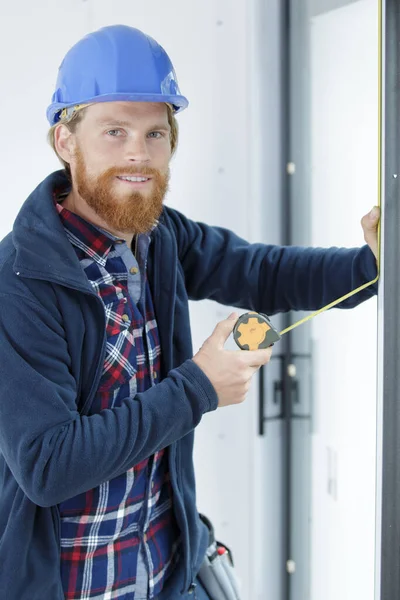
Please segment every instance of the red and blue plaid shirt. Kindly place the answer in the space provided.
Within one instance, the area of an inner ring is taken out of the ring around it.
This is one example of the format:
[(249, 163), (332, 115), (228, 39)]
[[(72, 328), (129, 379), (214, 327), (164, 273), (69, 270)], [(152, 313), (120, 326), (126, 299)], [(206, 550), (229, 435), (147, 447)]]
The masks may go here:
[[(159, 594), (179, 557), (179, 534), (172, 507), (172, 495), (166, 450), (161, 450), (120, 476), (59, 505), (61, 520), (61, 577), (66, 600), (101, 599), (140, 600), (154, 597)], [(141, 234), (136, 240), (135, 255), (125, 242), (94, 226), (57, 203), (57, 208), (67, 235), (93, 288), (103, 301), (106, 317), (107, 347), (102, 377), (89, 414), (94, 414), (106, 409), (118, 407), (124, 400), (155, 385), (160, 371), (160, 345), (149, 285), (146, 278), (146, 259), (150, 238)]]

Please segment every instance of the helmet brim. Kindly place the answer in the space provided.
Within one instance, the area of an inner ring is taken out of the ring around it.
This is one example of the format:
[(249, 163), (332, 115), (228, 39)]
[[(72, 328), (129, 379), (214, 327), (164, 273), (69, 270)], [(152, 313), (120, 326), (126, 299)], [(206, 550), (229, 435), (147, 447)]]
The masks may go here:
[(53, 103), (47, 108), (46, 115), (51, 126), (55, 125), (58, 121), (57, 115), (61, 112), (62, 109), (81, 104), (88, 104), (92, 103), (124, 101), (139, 102), (157, 102), (171, 104), (175, 113), (181, 112), (183, 110), (188, 107), (189, 102), (184, 96), (180, 95), (150, 94), (141, 94), (115, 93), (95, 97), (82, 99), (81, 99), (68, 103)]

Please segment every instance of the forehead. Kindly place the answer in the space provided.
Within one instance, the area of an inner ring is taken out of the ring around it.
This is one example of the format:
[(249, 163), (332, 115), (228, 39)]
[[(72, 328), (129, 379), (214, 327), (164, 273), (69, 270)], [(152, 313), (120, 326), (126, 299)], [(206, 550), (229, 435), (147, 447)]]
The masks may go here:
[(84, 120), (92, 122), (99, 122), (119, 120), (129, 121), (133, 123), (139, 121), (155, 121), (168, 123), (168, 113), (166, 104), (162, 103), (140, 102), (101, 102), (92, 105), (87, 108)]

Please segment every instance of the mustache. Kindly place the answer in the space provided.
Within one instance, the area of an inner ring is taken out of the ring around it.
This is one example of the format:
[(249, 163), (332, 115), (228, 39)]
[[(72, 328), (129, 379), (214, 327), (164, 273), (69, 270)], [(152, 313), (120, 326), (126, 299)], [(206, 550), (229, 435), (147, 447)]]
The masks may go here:
[(152, 168), (148, 166), (130, 166), (125, 168), (113, 167), (109, 168), (103, 173), (103, 177), (115, 177), (123, 175), (129, 175), (134, 176), (138, 174), (157, 177), (161, 177), (164, 175), (158, 169)]

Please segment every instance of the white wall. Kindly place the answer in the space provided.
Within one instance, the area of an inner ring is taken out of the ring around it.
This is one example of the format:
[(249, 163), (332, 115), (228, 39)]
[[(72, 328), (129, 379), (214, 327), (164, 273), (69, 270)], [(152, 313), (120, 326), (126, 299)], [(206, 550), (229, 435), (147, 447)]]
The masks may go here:
[[(108, 24), (125, 23), (142, 29), (160, 42), (172, 57), (182, 93), (190, 99), (190, 108), (180, 115), (180, 147), (172, 167), (171, 191), (167, 202), (193, 218), (227, 226), (246, 238), (264, 240), (264, 227), (254, 214), (262, 215), (264, 198), (269, 196), (272, 214), (278, 211), (276, 199), (270, 194), (279, 179), (276, 167), (279, 154), (276, 139), (278, 125), (277, 106), (260, 107), (257, 92), (261, 81), (256, 30), (260, 25), (256, 11), (257, 2), (245, 0), (209, 0), (189, 2), (183, 0), (134, 2), (130, 0), (70, 0), (66, 3), (54, 0), (21, 1), (1, 6), (0, 67), (0, 109), (3, 116), (0, 167), (2, 186), (0, 237), (8, 233), (19, 208), (29, 193), (50, 171), (60, 167), (45, 141), (47, 130), (45, 110), (51, 99), (59, 64), (68, 48), (87, 32)], [(259, 484), (260, 474), (254, 466), (256, 435), (256, 398), (252, 393), (246, 404), (207, 415), (198, 430), (196, 452), (199, 508), (213, 519), (219, 537), (232, 547), (243, 584), (244, 600), (263, 597), (265, 583), (262, 572), (263, 540), (258, 536), (260, 516), (253, 511), (253, 487)], [(213, 329), (217, 321), (227, 316), (230, 308), (222, 308), (210, 302), (192, 306), (194, 348), (198, 348)], [(262, 41), (269, 62), (262, 67), (270, 82), (276, 82), (277, 70), (268, 53), (268, 42)], [(266, 169), (260, 157), (265, 150), (272, 154)], [(277, 33), (270, 29), (269, 36), (275, 45), (273, 57), (277, 51)], [(256, 571), (252, 564), (255, 551), (258, 557)], [(257, 467), (263, 469), (259, 451)], [(278, 2), (272, 2), (276, 16)]]
[[(312, 323), (315, 363), (314, 379), (315, 417), (313, 444), (312, 526), (312, 600), (352, 600), (356, 599), (371, 600), (374, 596), (374, 560), (376, 421), (376, 300), (371, 301), (350, 312), (334, 311), (319, 317)], [(312, 90), (312, 240), (315, 245), (359, 245), (363, 242), (358, 220), (377, 202), (378, 79), (377, 1), (362, 0), (353, 4), (314, 18), (311, 26)]]
[[(85, 33), (104, 25), (121, 22), (139, 27), (160, 41), (172, 57), (182, 92), (190, 99), (190, 107), (179, 116), (181, 131), (180, 149), (173, 163), (171, 188), (168, 203), (193, 218), (226, 226), (251, 240), (279, 242), (276, 232), (268, 231), (268, 219), (277, 222), (279, 185), (279, 113), (278, 12), (279, 0), (204, 0), (191, 3), (183, 0), (133, 2), (129, 0), (36, 0), (22, 0), (0, 7), (0, 109), (3, 116), (0, 172), (2, 183), (0, 238), (8, 232), (23, 200), (48, 173), (59, 166), (45, 142), (47, 127), (44, 110), (50, 101), (59, 64), (67, 49)], [(374, 435), (374, 302), (353, 312), (324, 315), (312, 324), (320, 375), (316, 383), (317, 413), (314, 441), (313, 524), (313, 600), (370, 599), (372, 586)], [(313, 162), (314, 244), (362, 244), (358, 217), (375, 202), (375, 166), (376, 131), (372, 132), (377, 98), (371, 94), (375, 60), (372, 16), (374, 0), (367, 0), (315, 20), (313, 46), (331, 55), (329, 65), (318, 62), (318, 52), (314, 52)], [(268, 455), (270, 467), (266, 468), (268, 445), (256, 436), (256, 395), (253, 391), (244, 405), (208, 414), (198, 429), (196, 451), (199, 508), (213, 519), (219, 537), (232, 547), (243, 584), (243, 600), (277, 600), (270, 591), (270, 574), (283, 567), (277, 548), (281, 539), (278, 523), (270, 524), (266, 513), (281, 467)], [(195, 350), (229, 310), (208, 302), (191, 306)], [(327, 447), (337, 454), (338, 500), (326, 494)], [(260, 21), (260, 6), (268, 18)], [(329, 83), (329, 94), (321, 98)]]
[(29, 2), (25, 0), (13, 3), (0, 3), (0, 113), (2, 117), (2, 128), (0, 154), (0, 170), (2, 185), (0, 205), (1, 209), (0, 238), (10, 230), (19, 207), (30, 192), (50, 171), (59, 168), (58, 162), (45, 142), (47, 132), (46, 107), (50, 103), (60, 59), (70, 46), (73, 40), (83, 35), (87, 29), (86, 4), (79, 0), (72, 0), (62, 3), (42, 0), (37, 2)]

